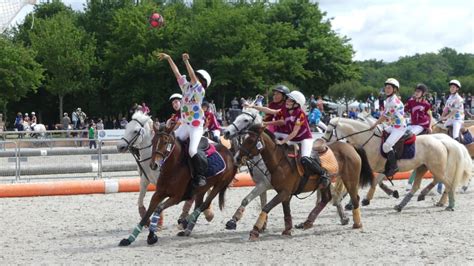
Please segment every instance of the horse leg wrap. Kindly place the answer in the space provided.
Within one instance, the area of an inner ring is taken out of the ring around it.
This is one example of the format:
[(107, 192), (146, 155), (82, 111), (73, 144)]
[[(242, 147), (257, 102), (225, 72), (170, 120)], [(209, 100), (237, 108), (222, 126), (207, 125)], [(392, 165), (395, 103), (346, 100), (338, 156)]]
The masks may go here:
[(356, 209), (355, 209), (351, 212), (353, 212), (353, 220), (354, 224), (353, 227), (356, 228), (360, 228), (362, 226), (361, 221), (361, 216), (360, 207)]
[(236, 210), (236, 211), (233, 216), (233, 218), (235, 221), (239, 221), (243, 216), (244, 210), (245, 212), (245, 207), (241, 206)]
[(449, 208), (453, 209), (455, 206), (455, 204), (454, 191), (450, 191), (448, 195), (449, 197), (449, 201), (448, 208)]
[(149, 231), (154, 233), (155, 232), (157, 231), (157, 226), (159, 222), (160, 218), (161, 211), (157, 212), (154, 212), (150, 222)]
[(292, 217), (290, 216), (286, 216), (284, 217), (285, 227), (285, 231), (287, 230), (291, 230), (293, 226), (292, 223)]
[(143, 226), (139, 224), (134, 228), (134, 229), (132, 233), (128, 238), (128, 239), (130, 243), (134, 242), (136, 238), (141, 232), (143, 228)]
[(201, 213), (200, 209), (197, 209), (190, 214), (192, 215), (190, 215), (185, 219), (189, 222), (187, 223), (192, 223), (194, 224), (197, 220), (199, 216)]
[(262, 211), (259, 216), (256, 223), (255, 222), (255, 227), (259, 229), (258, 230), (262, 229), (263, 226), (267, 218), (268, 214), (266, 212)]
[(402, 201), (399, 205), (400, 208), (404, 208), (408, 203), (414, 195), (414, 193), (413, 195), (410, 191), (409, 193), (407, 193)]

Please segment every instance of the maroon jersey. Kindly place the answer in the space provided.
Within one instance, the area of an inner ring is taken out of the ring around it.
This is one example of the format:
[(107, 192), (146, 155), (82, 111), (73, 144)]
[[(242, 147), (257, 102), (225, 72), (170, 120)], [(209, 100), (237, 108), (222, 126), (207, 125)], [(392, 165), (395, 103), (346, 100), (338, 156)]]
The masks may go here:
[(294, 108), (292, 114), (285, 108), (281, 109), (277, 115), (277, 120), (285, 120), (285, 130), (288, 132), (281, 132), (284, 133), (289, 134), (293, 131), (296, 126), (301, 126), (296, 136), (289, 141), (300, 141), (306, 139), (311, 139), (312, 137), (311, 131), (309, 125), (307, 117), (303, 110), (299, 107), (295, 109)]
[[(278, 110), (285, 107), (285, 101), (281, 101), (280, 103), (270, 102), (267, 107), (274, 110)], [(272, 121), (274, 120), (275, 116), (270, 114), (266, 114), (263, 120), (263, 121), (267, 122)]]
[(205, 122), (205, 126), (209, 129), (207, 130), (213, 131), (211, 130), (216, 130), (220, 129), (220, 126), (215, 116), (212, 112), (208, 111), (204, 112)]
[(411, 120), (411, 124), (414, 125), (418, 125), (423, 127), (424, 128), (428, 128), (430, 124), (430, 117), (428, 113), (429, 110), (431, 110), (431, 104), (427, 101), (424, 99), (418, 101), (413, 97), (409, 99), (405, 105), (405, 112), (410, 112)]
[(173, 114), (171, 115), (170, 120), (175, 123), (179, 122), (179, 121), (181, 117), (181, 113), (179, 109), (178, 111), (177, 111)]

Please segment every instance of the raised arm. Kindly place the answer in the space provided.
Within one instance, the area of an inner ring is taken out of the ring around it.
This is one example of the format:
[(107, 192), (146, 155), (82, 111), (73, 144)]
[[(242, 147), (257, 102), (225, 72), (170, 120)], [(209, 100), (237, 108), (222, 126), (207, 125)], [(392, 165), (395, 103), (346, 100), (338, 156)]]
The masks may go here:
[(267, 114), (275, 115), (281, 110), (279, 109), (271, 109), (267, 107), (253, 105), (253, 104), (244, 103), (245, 108), (246, 107), (253, 108), (257, 110)]
[(183, 53), (182, 57), (189, 75), (192, 84), (196, 84), (198, 81), (198, 80), (194, 71), (192, 67), (189, 62), (189, 55), (187, 53)]
[(153, 54), (157, 56), (160, 60), (167, 60), (176, 78), (177, 79), (181, 78), (181, 75), (178, 68), (172, 59), (168, 54), (155, 52)]

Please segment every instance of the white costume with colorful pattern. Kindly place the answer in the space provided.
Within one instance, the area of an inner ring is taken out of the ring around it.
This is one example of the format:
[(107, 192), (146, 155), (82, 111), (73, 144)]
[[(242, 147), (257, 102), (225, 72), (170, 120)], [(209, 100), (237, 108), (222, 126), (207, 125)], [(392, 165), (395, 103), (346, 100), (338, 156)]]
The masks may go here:
[(383, 129), (391, 135), (385, 140), (385, 141), (382, 147), (383, 151), (387, 153), (392, 150), (393, 147), (396, 143), (405, 133), (407, 129), (405, 120), (404, 115), (404, 105), (397, 96), (394, 94), (387, 98), (385, 102), (385, 110), (383, 114), (387, 120), (387, 127)]
[(181, 125), (176, 129), (175, 134), (181, 141), (185, 141), (189, 136), (189, 148), (188, 152), (191, 158), (197, 153), (199, 143), (204, 131), (203, 129), (204, 121), (204, 113), (201, 107), (202, 102), (205, 94), (205, 90), (200, 82), (193, 84), (186, 80), (186, 76), (183, 75), (178, 79), (178, 83), (182, 91), (183, 96), (181, 104)]
[(447, 119), (445, 126), (452, 126), (453, 128), (453, 138), (458, 138), (460, 130), (464, 121), (464, 107), (463, 103), (464, 101), (462, 97), (457, 93), (455, 94), (451, 94), (447, 100), (445, 105), (444, 112), (450, 113), (454, 111), (456, 111), (454, 115)]

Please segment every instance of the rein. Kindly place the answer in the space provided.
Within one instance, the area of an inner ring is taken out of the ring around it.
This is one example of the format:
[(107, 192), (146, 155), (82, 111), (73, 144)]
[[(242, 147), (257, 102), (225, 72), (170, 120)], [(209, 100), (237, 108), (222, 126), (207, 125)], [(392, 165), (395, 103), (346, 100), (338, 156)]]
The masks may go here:
[(146, 149), (152, 146), (152, 144), (149, 145), (144, 147), (138, 148), (133, 146), (136, 141), (141, 134), (141, 130), (144, 130), (144, 124), (140, 122), (140, 121), (136, 119), (132, 119), (132, 121), (136, 121), (141, 127), (140, 131), (136, 133), (136, 134), (129, 142), (126, 138), (122, 137), (121, 139), (125, 141), (127, 144), (127, 148), (130, 152), (134, 158), (139, 167), (141, 171), (145, 176), (148, 182), (151, 182), (149, 177), (147, 175), (141, 164), (142, 163), (151, 159), (153, 157), (149, 156), (151, 157), (145, 159), (141, 159), (140, 156), (139, 151), (142, 150)]
[[(336, 141), (337, 141), (348, 138), (352, 136), (358, 135), (367, 132), (372, 131), (372, 129), (368, 129), (352, 133), (348, 135), (340, 137), (338, 137), (336, 128), (338, 124), (335, 125), (331, 123), (328, 125), (333, 127), (333, 129), (329, 138), (328, 139), (324, 136), (320, 137), (323, 139), (327, 142), (329, 142), (332, 137), (334, 131), (335, 133)], [(381, 136), (377, 135), (375, 131), (374, 131), (372, 135), (360, 146), (363, 147), (375, 136), (381, 138)], [(380, 131), (379, 127), (377, 125), (376, 129), (379, 131)]]

